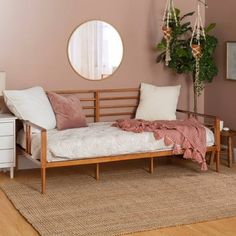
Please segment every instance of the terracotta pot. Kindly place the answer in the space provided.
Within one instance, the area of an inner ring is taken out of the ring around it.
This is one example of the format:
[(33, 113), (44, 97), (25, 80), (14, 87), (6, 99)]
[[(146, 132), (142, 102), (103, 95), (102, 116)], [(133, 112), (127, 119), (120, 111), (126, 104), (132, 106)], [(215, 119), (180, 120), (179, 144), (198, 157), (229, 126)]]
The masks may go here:
[(192, 44), (191, 48), (192, 46), (192, 53), (195, 58), (200, 58), (202, 54), (202, 49), (200, 45), (196, 44)]
[(164, 32), (164, 37), (166, 40), (170, 40), (172, 36), (171, 35), (172, 33), (172, 29), (170, 27), (164, 26), (162, 28), (163, 34)]

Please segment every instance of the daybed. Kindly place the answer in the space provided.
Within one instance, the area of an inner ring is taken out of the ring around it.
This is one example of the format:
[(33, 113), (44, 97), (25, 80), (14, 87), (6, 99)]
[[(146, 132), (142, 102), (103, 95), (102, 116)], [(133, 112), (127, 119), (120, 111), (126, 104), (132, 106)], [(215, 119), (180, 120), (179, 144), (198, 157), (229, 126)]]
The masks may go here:
[[(149, 172), (153, 173), (154, 164), (153, 160), (155, 158), (173, 155), (172, 150), (165, 149), (161, 149), (157, 147), (147, 151), (138, 150), (134, 153), (125, 152), (117, 155), (113, 153), (112, 155), (107, 156), (107, 154), (98, 156), (94, 155), (84, 157), (79, 154), (77, 159), (72, 152), (73, 159), (66, 159), (66, 157), (55, 158), (49, 157), (48, 146), (50, 144), (47, 140), (50, 136), (57, 135), (57, 140), (62, 136), (58, 136), (58, 132), (69, 132), (67, 131), (48, 131), (45, 129), (28, 121), (23, 121), (25, 128), (25, 143), (26, 147), (22, 151), (26, 157), (37, 164), (41, 167), (41, 189), (42, 193), (45, 193), (46, 187), (46, 172), (47, 168), (92, 164), (96, 164), (95, 173), (95, 178), (99, 180), (99, 164), (107, 162), (111, 162), (124, 160), (143, 159), (149, 160)], [(92, 90), (60, 91), (56, 91), (56, 93), (65, 95), (72, 94), (80, 94), (83, 108), (86, 112), (86, 118), (95, 123), (103, 121), (113, 121), (121, 117), (134, 117), (135, 112), (138, 105), (139, 95), (139, 89), (109, 89), (105, 90)], [(220, 126), (218, 117), (179, 110), (176, 112), (182, 116), (192, 117), (190, 116), (199, 117), (206, 125), (206, 126), (214, 132), (214, 137), (208, 138), (207, 152), (215, 155), (216, 171), (219, 172), (220, 139)], [(37, 154), (36, 145), (39, 141), (38, 136), (32, 137), (31, 130), (34, 128), (40, 130), (40, 138), (41, 142), (40, 151), (41, 159), (36, 159)], [(105, 129), (116, 129), (108, 125), (106, 125), (111, 123), (99, 123), (98, 125), (94, 124), (90, 125), (95, 127), (98, 132)], [(95, 134), (96, 138), (103, 138), (103, 132)], [(63, 137), (60, 141), (62, 145), (65, 140)], [(81, 132), (87, 133), (87, 128), (82, 128), (86, 131)], [(99, 143), (94, 145), (90, 147), (96, 147)], [(211, 135), (208, 129), (209, 137)], [(109, 145), (112, 145), (112, 139), (111, 141)], [(126, 138), (131, 138), (127, 136)]]

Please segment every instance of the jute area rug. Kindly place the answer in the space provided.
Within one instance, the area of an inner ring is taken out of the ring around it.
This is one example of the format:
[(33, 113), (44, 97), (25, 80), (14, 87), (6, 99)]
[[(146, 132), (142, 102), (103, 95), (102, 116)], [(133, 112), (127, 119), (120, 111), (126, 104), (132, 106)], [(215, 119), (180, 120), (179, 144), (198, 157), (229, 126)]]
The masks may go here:
[(236, 214), (236, 172), (227, 168), (223, 168), (222, 172), (218, 174), (210, 170), (203, 174), (197, 165), (187, 164), (183, 162), (167, 165), (158, 165), (155, 169), (155, 173), (151, 175), (141, 168), (125, 168), (102, 171), (100, 181), (95, 181), (91, 175), (81, 173), (77, 168), (72, 171), (53, 174), (48, 173), (47, 182), (47, 192), (44, 196), (39, 193), (40, 186), (39, 177), (20, 179), (16, 178), (15, 180), (1, 186), (8, 197), (19, 211), (32, 225), (41, 235), (73, 235), (86, 236), (93, 235), (99, 236), (128, 234), (129, 233), (157, 229), (163, 227), (187, 224), (235, 216)]

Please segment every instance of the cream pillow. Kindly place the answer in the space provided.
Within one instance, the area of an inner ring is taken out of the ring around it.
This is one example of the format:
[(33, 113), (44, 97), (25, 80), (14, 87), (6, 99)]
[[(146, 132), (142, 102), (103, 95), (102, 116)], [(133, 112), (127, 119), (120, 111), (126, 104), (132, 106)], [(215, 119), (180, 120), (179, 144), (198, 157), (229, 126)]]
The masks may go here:
[(176, 120), (176, 112), (180, 90), (181, 86), (175, 86), (159, 87), (152, 85), (144, 83), (141, 84), (140, 95), (140, 100), (138, 108), (136, 114), (136, 119), (142, 119), (151, 121), (158, 120)]
[(3, 91), (4, 100), (6, 104), (9, 109), (16, 117), (20, 119), (27, 120), (48, 130), (56, 128), (56, 122), (55, 115), (52, 108), (47, 96), (42, 87), (34, 87), (29, 89), (21, 90), (7, 90)]

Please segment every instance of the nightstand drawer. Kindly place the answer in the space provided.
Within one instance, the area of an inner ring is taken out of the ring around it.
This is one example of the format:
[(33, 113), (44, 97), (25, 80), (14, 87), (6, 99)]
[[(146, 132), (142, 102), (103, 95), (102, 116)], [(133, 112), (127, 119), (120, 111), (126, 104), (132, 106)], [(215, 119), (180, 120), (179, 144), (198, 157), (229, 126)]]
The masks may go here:
[(5, 123), (0, 123), (0, 136), (13, 135), (14, 133), (14, 123), (12, 122), (7, 122)]
[(0, 135), (0, 150), (3, 149), (13, 149), (14, 147), (14, 142), (15, 144), (14, 140), (14, 136), (3, 136), (1, 137)]
[(10, 149), (12, 150), (0, 150), (0, 163), (10, 163), (14, 162), (14, 149)]

